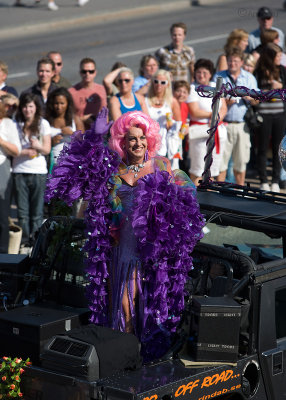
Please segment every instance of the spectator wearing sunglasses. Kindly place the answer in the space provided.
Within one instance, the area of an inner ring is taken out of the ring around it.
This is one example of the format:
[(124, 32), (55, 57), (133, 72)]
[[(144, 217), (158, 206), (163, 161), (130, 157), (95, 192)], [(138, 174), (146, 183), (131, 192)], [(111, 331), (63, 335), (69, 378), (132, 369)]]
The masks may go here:
[(175, 23), (171, 26), (170, 31), (172, 43), (166, 46), (159, 49), (155, 54), (159, 62), (159, 67), (167, 70), (171, 72), (174, 81), (181, 80), (185, 80), (191, 82), (193, 79), (193, 71), (195, 60), (195, 53), (193, 48), (188, 46), (184, 45), (184, 41), (187, 33), (187, 28), (185, 24), (181, 22)]
[(117, 81), (118, 75), (122, 67), (127, 67), (127, 65), (120, 61), (119, 61), (115, 63), (114, 63), (112, 67), (110, 72), (105, 76), (102, 82), (104, 87), (106, 91), (107, 97), (108, 103), (110, 99), (110, 98), (118, 93), (119, 93), (119, 86)]
[(91, 58), (85, 58), (80, 61), (80, 69), (81, 81), (69, 89), (73, 99), (75, 110), (76, 116), (77, 114), (85, 125), (85, 129), (89, 129), (91, 124), (95, 119), (102, 108), (107, 106), (107, 101), (106, 92), (103, 85), (99, 84), (95, 82), (95, 78), (97, 73), (95, 61)]
[(179, 132), (181, 127), (181, 114), (179, 102), (172, 94), (172, 85), (170, 72), (165, 70), (160, 69), (153, 75), (151, 84), (146, 98), (145, 99), (149, 114), (151, 118), (159, 123), (160, 127), (160, 134), (162, 139), (160, 148), (158, 152), (158, 155), (167, 157), (171, 162), (172, 169), (176, 169), (179, 168), (179, 159), (182, 158), (182, 140), (179, 136)]
[(61, 75), (62, 67), (63, 69), (63, 64), (62, 57), (60, 53), (56, 51), (51, 51), (46, 55), (54, 62), (55, 66), (55, 71), (54, 75), (52, 79), (53, 83), (55, 83), (57, 87), (63, 87), (67, 89), (71, 87), (72, 86), (70, 82), (64, 77)]
[(257, 17), (259, 25), (259, 28), (255, 30), (249, 34), (247, 52), (251, 53), (252, 52), (261, 44), (261, 40), (260, 36), (262, 31), (266, 29), (273, 29), (277, 31), (279, 36), (279, 41), (277, 44), (283, 49), (284, 49), (285, 41), (285, 36), (283, 32), (279, 29), (275, 27), (272, 26), (273, 22), (273, 14), (271, 10), (267, 7), (260, 7), (257, 13)]
[(118, 75), (117, 80), (119, 91), (116, 95), (111, 98), (109, 103), (110, 109), (110, 116), (112, 120), (116, 121), (121, 115), (126, 113), (130, 111), (141, 111), (148, 115), (147, 108), (145, 104), (145, 100), (143, 96), (139, 94), (133, 94), (132, 88), (134, 81), (134, 75), (132, 70), (126, 67), (120, 69)]

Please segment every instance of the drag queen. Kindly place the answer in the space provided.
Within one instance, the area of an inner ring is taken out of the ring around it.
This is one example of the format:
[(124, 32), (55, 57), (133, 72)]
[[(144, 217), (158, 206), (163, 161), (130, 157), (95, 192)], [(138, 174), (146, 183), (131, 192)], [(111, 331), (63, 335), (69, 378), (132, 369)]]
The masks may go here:
[(104, 144), (104, 137), (108, 132), (111, 124), (106, 122), (107, 112), (105, 108), (98, 117), (91, 130), (82, 135), (75, 134), (70, 144), (65, 147), (48, 182), (47, 201), (54, 197), (63, 199), (70, 205), (81, 196), (87, 205), (85, 212), (88, 239), (85, 249), (88, 253), (87, 266), (90, 282), (88, 292), (92, 322), (135, 334), (141, 340), (143, 357), (147, 360), (159, 357), (168, 350), (184, 307), (184, 288), (188, 273), (192, 268), (191, 251), (202, 235), (203, 220), (196, 198), (196, 191), (194, 185), (182, 171), (171, 171), (169, 160), (163, 157), (155, 156), (160, 146), (159, 124), (140, 111), (129, 112), (123, 115), (112, 125), (108, 145)]

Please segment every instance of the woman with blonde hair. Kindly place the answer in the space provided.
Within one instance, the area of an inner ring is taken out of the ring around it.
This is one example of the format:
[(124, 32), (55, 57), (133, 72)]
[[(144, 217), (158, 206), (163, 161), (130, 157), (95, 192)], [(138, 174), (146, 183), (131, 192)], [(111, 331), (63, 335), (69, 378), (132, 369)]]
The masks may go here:
[(256, 64), (256, 60), (254, 56), (252, 54), (248, 53), (247, 54), (245, 53), (243, 57), (243, 64), (242, 68), (247, 71), (253, 74)]
[(147, 96), (145, 100), (150, 117), (159, 123), (160, 127), (160, 134), (162, 138), (162, 143), (158, 155), (165, 156), (171, 161), (172, 169), (178, 168), (179, 163), (178, 162), (181, 155), (181, 151), (182, 141), (179, 136), (179, 132), (181, 127), (181, 117), (180, 106), (177, 100), (172, 93), (171, 73), (160, 68), (153, 76)]
[(228, 68), (227, 62), (226, 55), (229, 49), (233, 47), (239, 47), (244, 53), (248, 45), (248, 38), (249, 34), (243, 29), (234, 29), (230, 34), (227, 39), (226, 43), (224, 47), (224, 54), (220, 55), (217, 61), (216, 68), (217, 73), (218, 71), (227, 70)]
[(119, 91), (116, 95), (111, 98), (109, 104), (110, 112), (110, 116), (113, 121), (116, 121), (119, 117), (127, 112), (134, 111), (141, 111), (148, 114), (143, 96), (139, 94), (133, 94), (132, 88), (134, 81), (134, 75), (132, 70), (126, 67), (122, 67), (119, 71), (117, 78), (117, 80)]

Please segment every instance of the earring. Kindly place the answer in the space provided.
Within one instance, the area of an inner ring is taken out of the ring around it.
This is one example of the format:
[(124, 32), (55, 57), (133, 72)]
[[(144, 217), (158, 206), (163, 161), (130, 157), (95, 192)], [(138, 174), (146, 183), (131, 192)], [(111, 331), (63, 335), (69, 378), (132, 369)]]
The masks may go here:
[(147, 162), (149, 158), (148, 155), (148, 149), (147, 149), (144, 156), (144, 162)]

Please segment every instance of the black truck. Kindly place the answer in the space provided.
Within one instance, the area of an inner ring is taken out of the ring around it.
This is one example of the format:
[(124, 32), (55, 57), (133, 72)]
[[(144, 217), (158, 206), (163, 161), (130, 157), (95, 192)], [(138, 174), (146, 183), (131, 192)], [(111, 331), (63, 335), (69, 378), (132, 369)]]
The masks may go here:
[[(18, 285), (15, 295), (6, 305), (7, 311), (0, 313), (1, 352), (6, 355), (25, 356), (30, 355), (34, 365), (26, 370), (23, 385), (24, 398), (45, 400), (49, 398), (75, 400), (176, 400), (239, 399), (276, 400), (286, 399), (286, 257), (286, 195), (263, 192), (249, 187), (239, 187), (229, 184), (212, 184), (202, 185), (198, 190), (198, 197), (201, 209), (207, 220), (207, 227), (210, 231), (196, 247), (193, 253), (193, 266), (186, 289), (186, 306), (174, 345), (164, 357), (134, 370), (118, 370), (107, 376), (103, 376), (100, 371), (102, 361), (98, 356), (92, 343), (84, 343), (64, 334), (66, 330), (89, 322), (83, 290), (87, 283), (79, 249), (84, 241), (82, 221), (68, 218), (57, 218), (44, 224), (28, 263), (28, 271), (14, 274), (17, 278), (24, 277)], [(24, 326), (29, 318), (37, 318), (35, 309), (27, 320), (23, 316), (29, 307), (45, 307), (52, 302), (58, 306), (57, 311), (70, 313), (69, 318), (63, 317), (64, 325), (46, 324)], [(2, 281), (6, 279), (8, 272), (2, 272)], [(63, 274), (62, 264), (66, 266)], [(34, 338), (34, 329), (38, 330)]]

